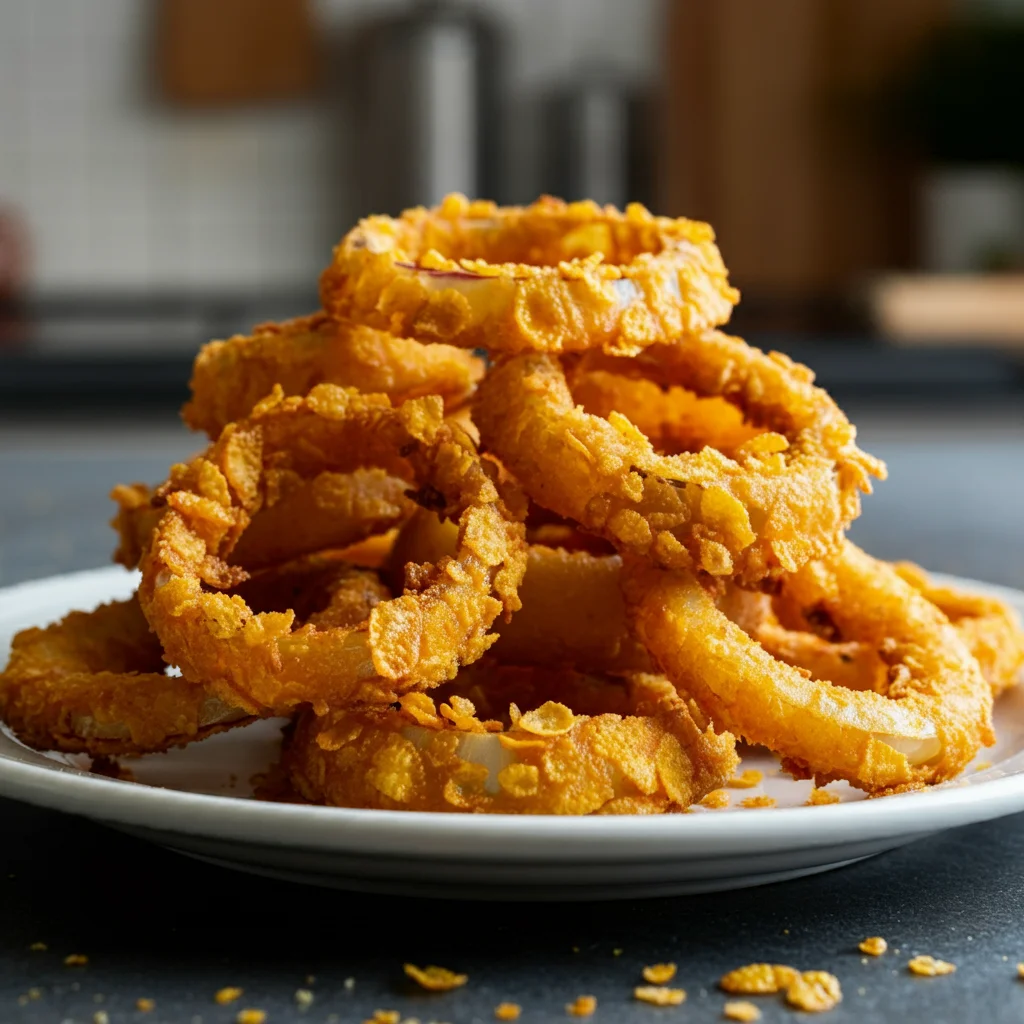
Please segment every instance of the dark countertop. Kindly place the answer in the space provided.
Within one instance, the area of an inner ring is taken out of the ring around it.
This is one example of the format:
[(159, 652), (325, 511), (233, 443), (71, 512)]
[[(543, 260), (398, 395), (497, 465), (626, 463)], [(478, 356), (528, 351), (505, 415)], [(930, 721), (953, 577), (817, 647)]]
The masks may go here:
[[(722, 972), (748, 962), (765, 960), (833, 971), (842, 981), (845, 1001), (822, 1021), (995, 1022), (1024, 1020), (1024, 987), (1015, 965), (1024, 958), (1024, 815), (955, 830), (848, 868), (793, 882), (726, 894), (619, 903), (501, 906), (373, 897), (317, 890), (237, 874), (166, 852), (79, 819), (0, 800), (0, 1023), (88, 1024), (103, 1010), (112, 1024), (229, 1024), (242, 1005), (265, 1009), (269, 1024), (294, 1021), (360, 1023), (377, 1008), (396, 1009), (421, 1021), (486, 1022), (503, 999), (523, 1004), (522, 1023), (567, 1020), (563, 1006), (582, 993), (598, 996), (596, 1022), (719, 1021), (725, 998), (714, 986)], [(1020, 510), (1024, 501), (1024, 413), (1005, 409), (980, 412), (858, 413), (864, 445), (889, 460), (892, 477), (871, 499), (853, 535), (881, 557), (913, 557), (931, 568), (1024, 585)], [(10, 421), (0, 425), (0, 585), (105, 563), (111, 546), (106, 491), (119, 479), (155, 479), (196, 441), (170, 426), (76, 423), (46, 427)], [(642, 964), (673, 959), (689, 998), (683, 1008), (662, 1010), (631, 1002)], [(400, 970), (405, 961), (442, 964), (470, 974), (467, 988), (434, 997), (411, 990)], [(919, 979), (906, 973), (906, 959), (920, 951), (951, 960), (959, 969), (950, 977)], [(890, 954), (863, 964), (855, 944), (875, 933), (890, 940)], [(775, 996), (758, 998), (766, 1023), (795, 1019)], [(228, 984), (244, 987), (246, 997), (231, 1007), (215, 1005), (212, 993)], [(294, 990), (309, 987), (316, 997), (308, 1011), (296, 1008)], [(134, 1009), (137, 997), (155, 998), (157, 1009), (145, 1016)], [(86, 967), (63, 967), (65, 954), (87, 953)], [(47, 942), (46, 952), (29, 951), (33, 942)], [(18, 1002), (34, 987), (40, 996)]]

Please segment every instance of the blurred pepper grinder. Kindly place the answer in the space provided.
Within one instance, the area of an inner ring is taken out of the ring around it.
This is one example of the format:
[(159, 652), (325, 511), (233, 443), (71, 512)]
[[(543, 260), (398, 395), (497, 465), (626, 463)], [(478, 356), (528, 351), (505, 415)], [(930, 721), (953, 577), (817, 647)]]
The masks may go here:
[(500, 197), (500, 97), (504, 47), (498, 28), (478, 10), (442, 0), (424, 0), (398, 16), (374, 22), (366, 28), (353, 47), (349, 93), (353, 105), (355, 140), (352, 156), (356, 200), (360, 211), (393, 213), (412, 205), (437, 203), (447, 192), (459, 191), (471, 196)]
[(12, 206), (0, 203), (0, 345), (19, 342), (24, 338), (25, 315), (22, 304), (28, 284), (29, 262), (28, 232), (20, 212)]

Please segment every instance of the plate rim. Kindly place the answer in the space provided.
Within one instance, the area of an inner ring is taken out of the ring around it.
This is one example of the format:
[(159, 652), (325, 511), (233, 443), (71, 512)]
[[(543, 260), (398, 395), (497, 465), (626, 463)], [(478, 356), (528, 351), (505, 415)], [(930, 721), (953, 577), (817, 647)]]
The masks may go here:
[[(694, 814), (577, 817), (372, 810), (270, 802), (168, 789), (91, 775), (68, 766), (31, 764), (0, 753), (0, 795), (116, 824), (290, 848), (407, 853), (450, 857), (452, 844), (469, 843), (463, 854), (467, 859), (530, 861), (586, 858), (591, 864), (624, 858), (633, 862), (706, 855), (758, 840), (757, 853), (785, 850), (800, 845), (834, 846), (849, 839), (923, 834), (998, 817), (1024, 808), (1024, 772), (980, 781), (969, 788), (957, 779), (930, 790), (871, 800), (812, 807), (751, 809), (736, 815)], [(26, 598), (44, 599), (58, 588), (119, 583), (125, 587), (137, 576), (116, 565), (51, 576), (0, 588), (0, 617), (15, 607), (26, 613)], [(933, 572), (936, 583), (972, 587), (1024, 608), (1024, 590)], [(518, 843), (511, 857), (507, 840), (513, 827)], [(572, 839), (561, 852), (555, 840)]]

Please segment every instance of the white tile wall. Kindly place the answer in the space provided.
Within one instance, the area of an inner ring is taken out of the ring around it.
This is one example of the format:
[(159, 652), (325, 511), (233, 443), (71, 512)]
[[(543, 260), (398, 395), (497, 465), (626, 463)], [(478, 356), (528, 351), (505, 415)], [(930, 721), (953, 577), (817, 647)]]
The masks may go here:
[[(146, 61), (152, 4), (141, 0), (0, 0), (0, 201), (13, 201), (27, 217), (34, 251), (33, 282), (38, 290), (98, 288), (248, 288), (310, 284), (327, 258), (331, 238), (345, 226), (328, 222), (332, 212), (346, 209), (343, 185), (330, 171), (343, 123), (325, 104), (310, 102), (243, 112), (185, 113), (164, 109), (150, 99)], [(474, 0), (504, 20), (513, 50), (513, 94), (525, 103), (531, 91), (592, 61), (611, 64), (633, 78), (650, 75), (656, 50), (656, 0)], [(339, 28), (369, 10), (400, 6), (399, 0), (316, 0), (315, 11), (328, 28)], [(516, 165), (524, 189), (529, 188), (530, 167)]]

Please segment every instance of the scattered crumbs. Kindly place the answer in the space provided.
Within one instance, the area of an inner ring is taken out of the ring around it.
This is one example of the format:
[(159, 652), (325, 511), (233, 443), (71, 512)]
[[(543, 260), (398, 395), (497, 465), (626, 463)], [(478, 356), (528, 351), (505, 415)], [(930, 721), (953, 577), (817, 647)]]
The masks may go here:
[(888, 943), (884, 938), (877, 936), (873, 936), (864, 939), (859, 943), (858, 948), (860, 951), (871, 956), (881, 956), (888, 950)]
[(316, 983), (316, 978), (313, 974), (308, 974), (305, 979), (305, 983), (307, 986), (311, 986)]
[(902, 952), (901, 951), (899, 948), (895, 948), (894, 951), (895, 954), (898, 955)]
[(866, 956), (860, 958), (860, 962), (865, 965), (869, 962), (868, 958)]
[(723, 1017), (731, 1021), (746, 1022), (755, 1022), (761, 1019), (761, 1011), (757, 1006), (748, 1001), (728, 1001), (723, 1008)]
[(265, 1011), (259, 1009), (247, 1008), (239, 1011), (235, 1018), (236, 1024), (263, 1024), (267, 1019), (267, 1015)]
[(597, 998), (591, 995), (581, 995), (572, 1003), (566, 1005), (566, 1013), (571, 1016), (580, 1017), (589, 1017), (595, 1013), (597, 1005)]
[(987, 760), (979, 762), (975, 765), (975, 770), (979, 772), (984, 771), (992, 767), (992, 762)]
[(612, 952), (613, 956), (617, 957), (621, 956), (623, 952), (623, 948), (613, 948)]
[(642, 974), (644, 980), (654, 985), (663, 985), (670, 981), (675, 977), (677, 970), (676, 963), (668, 962), (670, 963), (658, 963), (643, 967)]
[(39, 952), (43, 952), (47, 951), (48, 947), (46, 943), (42, 942), (33, 942), (29, 947), (29, 951)]
[(787, 987), (798, 977), (798, 973), (794, 968), (783, 965), (773, 965), (766, 963), (755, 963), (741, 967), (729, 972), (720, 979), (719, 986), (726, 992), (733, 994), (751, 995), (758, 994), (774, 994)]
[(838, 803), (840, 802), (840, 798), (838, 794), (823, 788), (812, 788), (805, 806), (820, 806)]
[(639, 986), (634, 988), (634, 998), (639, 1001), (658, 1006), (675, 1006), (680, 1005), (686, 1000), (686, 993), (684, 989), (653, 985)]
[(92, 1017), (93, 1024), (110, 1024), (110, 1018), (106, 1011), (102, 1010), (97, 1010)]
[(348, 977), (344, 979), (343, 988), (347, 991), (352, 991), (354, 988), (357, 980), (353, 977)]
[(823, 1012), (833, 1009), (842, 999), (841, 987), (837, 978), (829, 972), (821, 971), (806, 971), (799, 975), (786, 989), (786, 1000), (789, 1005), (807, 1012)]
[(748, 797), (740, 802), (740, 806), (748, 809), (769, 808), (774, 808), (777, 802), (775, 798), (765, 795), (757, 795), (759, 796)]
[(495, 1018), (502, 1021), (513, 1021), (518, 1020), (521, 1014), (521, 1008), (518, 1004), (509, 1002), (502, 1002), (495, 1007), (494, 1014)]
[(363, 1024), (400, 1024), (401, 1014), (395, 1010), (386, 1010), (376, 1009), (372, 1017), (363, 1022)]
[(1018, 975), (1020, 978), (1024, 978), (1024, 963), (1018, 963), (1017, 965)]
[(718, 789), (710, 792), (703, 797), (700, 801), (700, 805), (706, 808), (713, 809), (720, 809), (728, 807), (730, 803), (730, 795), (728, 791), (724, 789)]
[(952, 974), (957, 967), (952, 963), (937, 959), (927, 954), (913, 957), (907, 964), (908, 970), (915, 975), (930, 977)]
[(229, 986), (222, 988), (215, 993), (214, 1000), (218, 1005), (226, 1005), (235, 1001), (243, 995), (243, 989), (238, 987)]
[(295, 990), (294, 999), (297, 1005), (303, 1009), (307, 1008), (313, 1004), (314, 1000), (314, 993), (308, 989), (300, 989)]
[(88, 964), (88, 956), (81, 954), (69, 954), (63, 961), (66, 966), (84, 966)]
[(409, 963), (404, 963), (403, 968), (406, 975), (425, 989), (432, 991), (448, 991), (465, 985), (468, 980), (468, 975), (457, 973), (442, 967), (431, 965), (421, 968)]
[(763, 773), (755, 769), (746, 769), (740, 774), (729, 779), (727, 786), (734, 789), (748, 789), (753, 788), (760, 784), (763, 780)]
[(136, 1000), (136, 1008), (139, 1012), (144, 1013), (152, 1012), (155, 1008), (156, 1004), (154, 1000), (150, 998), (141, 997)]

